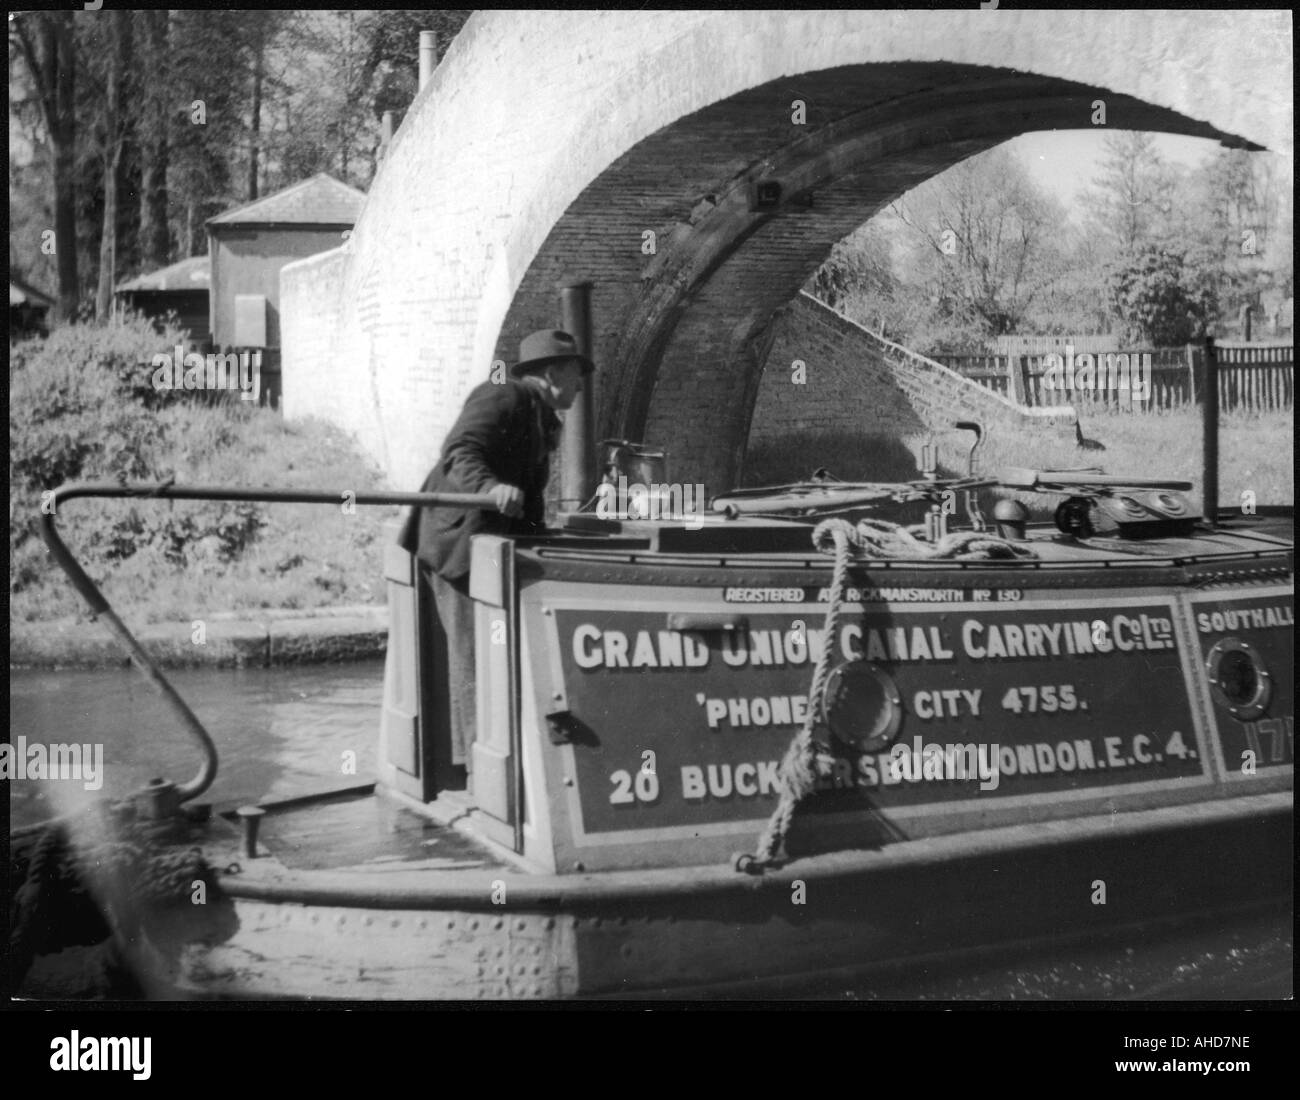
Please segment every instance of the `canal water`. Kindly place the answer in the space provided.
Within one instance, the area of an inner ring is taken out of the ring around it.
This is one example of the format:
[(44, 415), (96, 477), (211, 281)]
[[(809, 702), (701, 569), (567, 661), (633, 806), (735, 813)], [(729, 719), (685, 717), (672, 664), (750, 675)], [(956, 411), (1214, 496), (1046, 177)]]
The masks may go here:
[[(220, 757), (217, 779), (201, 800), (216, 803), (276, 800), (371, 781), (374, 775), (384, 664), (380, 661), (268, 669), (202, 669), (169, 671), (169, 680), (212, 735)], [(164, 699), (134, 670), (93, 672), (13, 671), (11, 678), (10, 727), (14, 739), (25, 735), (29, 742), (103, 745), (104, 780), (102, 793), (119, 798), (157, 776), (181, 782), (193, 776), (201, 759)], [(11, 785), (11, 821), (15, 826), (43, 820), (59, 809), (51, 799), (74, 797), (79, 783), (18, 781)]]
[[(1290, 998), (1293, 986), (1293, 912), (1287, 905), (1034, 950), (987, 955), (958, 964), (917, 965), (893, 974), (782, 989), (776, 996), (843, 1000), (1012, 1001), (1075, 1000), (1228, 1001)], [(383, 661), (328, 666), (237, 670), (181, 670), (169, 675), (178, 691), (213, 734), (221, 759), (218, 777), (204, 799), (218, 804), (266, 801), (354, 785), (373, 779), (383, 676)], [(103, 672), (13, 672), (10, 705), (12, 739), (103, 745), (103, 794), (120, 797), (158, 775), (180, 782), (194, 774), (198, 759), (162, 698), (133, 670)], [(18, 780), (10, 783), (12, 827), (39, 821), (70, 807), (59, 804), (83, 784)]]

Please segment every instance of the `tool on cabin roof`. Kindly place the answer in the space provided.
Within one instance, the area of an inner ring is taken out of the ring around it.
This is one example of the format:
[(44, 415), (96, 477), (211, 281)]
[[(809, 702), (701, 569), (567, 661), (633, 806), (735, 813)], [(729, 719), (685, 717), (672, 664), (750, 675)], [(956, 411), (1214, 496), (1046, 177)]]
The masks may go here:
[(1021, 468), (999, 470), (998, 481), (1003, 487), (1060, 495), (1066, 498), (1057, 508), (1055, 518), (1058, 529), (1077, 538), (1089, 538), (1098, 532), (1099, 520), (1112, 523), (1122, 537), (1131, 538), (1185, 536), (1191, 533), (1198, 519), (1185, 493), (1192, 489), (1192, 483), (1184, 480), (1139, 478), (1122, 475), (1107, 475), (1098, 468), (1040, 471)]

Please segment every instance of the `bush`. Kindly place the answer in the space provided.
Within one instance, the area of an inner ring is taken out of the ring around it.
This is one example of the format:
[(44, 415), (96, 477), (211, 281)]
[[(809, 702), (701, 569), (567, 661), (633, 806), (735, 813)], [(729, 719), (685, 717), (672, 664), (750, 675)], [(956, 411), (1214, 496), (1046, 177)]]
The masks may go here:
[[(206, 417), (211, 430), (190, 435), (170, 429), (193, 426), (194, 419), (177, 419), (174, 410), (162, 405), (180, 396), (153, 389), (153, 358), (186, 341), (182, 332), (168, 326), (160, 333), (144, 318), (135, 317), (107, 327), (72, 325), (57, 328), (50, 337), (15, 344), (11, 353), (10, 447), (11, 593), (29, 583), (36, 558), (27, 544), (37, 537), (32, 521), (39, 512), (42, 492), (76, 480), (161, 481), (177, 474), (169, 458), (175, 443), (218, 449), (238, 438), (229, 421), (247, 413), (214, 409)], [(68, 529), (90, 565), (121, 562), (148, 548), (167, 562), (184, 566), (192, 553), (226, 562), (240, 555), (266, 523), (257, 505), (214, 502), (181, 512), (153, 505), (138, 509), (91, 501), (78, 507)]]
[(1160, 347), (1174, 347), (1200, 338), (1216, 315), (1215, 292), (1203, 268), (1189, 263), (1185, 254), (1150, 245), (1134, 256), (1126, 256), (1115, 262), (1107, 272), (1107, 291), (1110, 310), (1124, 322), (1127, 339)]
[[(76, 480), (176, 481), (180, 484), (268, 485), (362, 491), (387, 487), (380, 471), (360, 453), (349, 434), (324, 422), (287, 422), (277, 413), (234, 398), (209, 403), (206, 391), (152, 393), (153, 355), (170, 354), (180, 336), (173, 328), (156, 334), (147, 322), (132, 319), (111, 329), (77, 325), (59, 329), (48, 339), (11, 345), (11, 624), (88, 615), (83, 602), (63, 577), (34, 530), (42, 491)], [(61, 535), (115, 609), (130, 623), (186, 620), (212, 611), (382, 602), (384, 590), (376, 546), (399, 508), (361, 508), (349, 514), (337, 507), (223, 502), (88, 500), (76, 501), (58, 521)]]

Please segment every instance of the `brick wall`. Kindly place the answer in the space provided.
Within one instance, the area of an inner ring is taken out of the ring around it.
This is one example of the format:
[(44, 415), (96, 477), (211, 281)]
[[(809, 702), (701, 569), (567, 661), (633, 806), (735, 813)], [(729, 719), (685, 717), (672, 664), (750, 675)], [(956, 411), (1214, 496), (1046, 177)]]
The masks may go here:
[[(777, 315), (773, 341), (763, 371), (749, 435), (750, 444), (804, 431), (854, 431), (866, 435), (900, 436), (926, 430), (949, 430), (955, 420), (978, 420), (991, 430), (1016, 430), (1035, 423), (1073, 430), (1074, 410), (1025, 410), (939, 364), (882, 339), (811, 296), (801, 293)], [(794, 361), (804, 362), (806, 383), (792, 383)]]
[[(869, 435), (901, 435), (921, 430), (924, 424), (875, 347), (857, 325), (815, 299), (802, 294), (776, 315), (775, 334), (763, 371), (749, 434), (750, 444), (805, 431), (857, 431)], [(805, 383), (793, 383), (796, 362), (803, 364)]]

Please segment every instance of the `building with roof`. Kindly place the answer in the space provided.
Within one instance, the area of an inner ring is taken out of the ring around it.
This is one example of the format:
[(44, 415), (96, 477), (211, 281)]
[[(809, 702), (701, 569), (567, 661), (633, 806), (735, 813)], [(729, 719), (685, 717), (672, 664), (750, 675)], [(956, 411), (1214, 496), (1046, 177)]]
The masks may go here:
[(9, 316), (10, 338), (48, 331), (47, 319), (49, 311), (56, 303), (55, 298), (21, 280), (11, 276), (10, 283)]
[(196, 256), (176, 262), (163, 268), (120, 283), (115, 290), (118, 307), (124, 310), (137, 310), (159, 323), (170, 313), (175, 314), (181, 327), (188, 332), (187, 350), (205, 351), (211, 343), (210, 320), (210, 260), (208, 256)]
[(210, 329), (213, 346), (220, 350), (261, 349), (264, 387), (273, 403), (278, 403), (280, 347), (280, 269), (287, 263), (339, 247), (355, 224), (365, 202), (365, 194), (323, 172), (306, 180), (208, 219), (210, 270)]

